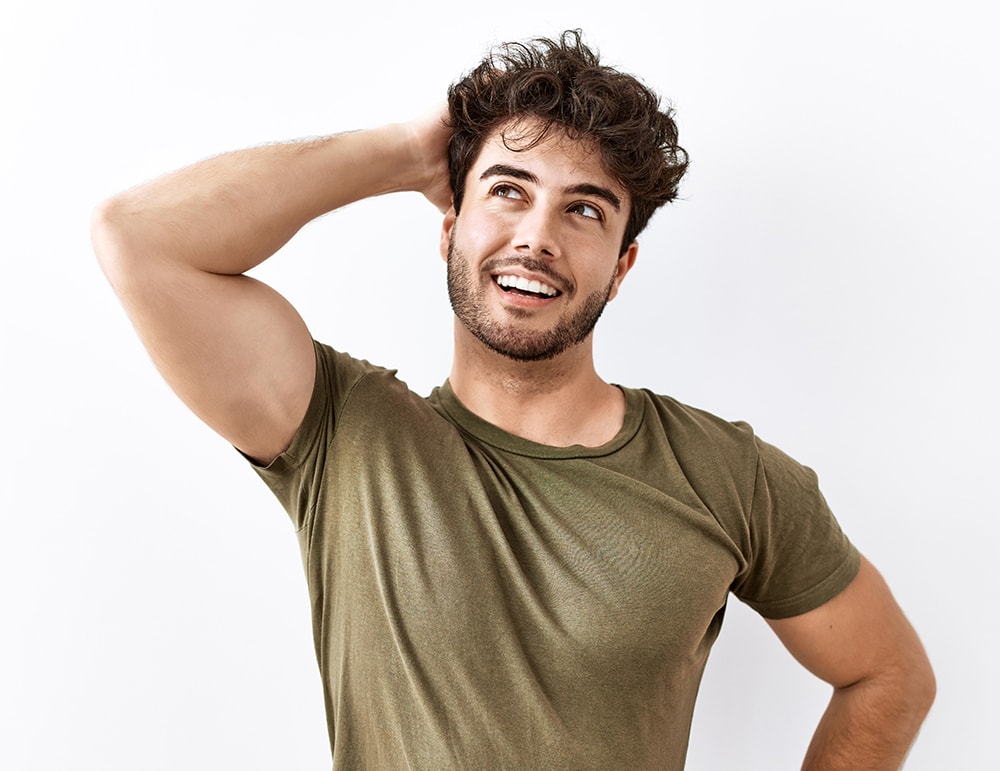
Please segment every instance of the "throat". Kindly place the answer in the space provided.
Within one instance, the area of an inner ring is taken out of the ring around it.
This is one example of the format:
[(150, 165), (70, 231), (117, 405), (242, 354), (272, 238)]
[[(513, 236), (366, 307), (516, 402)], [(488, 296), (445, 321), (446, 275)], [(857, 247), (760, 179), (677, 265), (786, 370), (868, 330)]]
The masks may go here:
[(597, 393), (572, 396), (558, 394), (526, 399), (522, 396), (516, 405), (495, 411), (492, 422), (509, 433), (537, 443), (554, 447), (568, 447), (572, 446), (599, 447), (613, 440), (618, 434), (624, 422), (626, 403), (624, 393), (616, 387), (605, 384)]
[[(580, 445), (590, 447), (600, 446), (612, 440), (620, 430), (624, 420), (625, 398), (621, 389), (604, 382), (593, 369), (566, 360), (565, 356), (542, 362), (515, 362), (479, 348), (476, 356), (466, 357), (458, 353), (449, 381), (456, 396), (469, 410), (484, 420), (516, 436), (541, 444), (557, 447)], [(479, 360), (484, 354), (489, 361)]]

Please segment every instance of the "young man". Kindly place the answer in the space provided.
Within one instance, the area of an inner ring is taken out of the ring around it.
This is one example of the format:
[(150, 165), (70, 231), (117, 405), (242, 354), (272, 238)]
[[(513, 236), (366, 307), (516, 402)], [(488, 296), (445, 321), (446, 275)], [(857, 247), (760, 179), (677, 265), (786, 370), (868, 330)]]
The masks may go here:
[[(164, 377), (190, 408), (247, 456), (293, 517), (306, 564), (335, 768), (682, 768), (695, 694), (730, 591), (759, 611), (799, 662), (834, 686), (833, 697), (807, 753), (807, 768), (897, 768), (933, 699), (934, 679), (921, 645), (879, 575), (843, 536), (808, 470), (754, 436), (751, 430), (648, 392), (611, 386), (596, 374), (592, 354), (593, 325), (637, 259), (636, 238), (657, 206), (672, 199), (687, 163), (672, 120), (653, 94), (631, 77), (604, 67), (575, 34), (502, 47), (450, 90), (447, 115), (304, 143), (255, 148), (213, 158), (112, 199), (97, 211), (93, 236), (101, 263)], [(402, 190), (419, 191), (444, 212), (441, 245), (455, 317), (454, 363), (448, 381), (427, 398), (416, 396), (385, 370), (313, 342), (302, 319), (278, 293), (243, 274), (273, 254), (309, 220), (353, 201)]]

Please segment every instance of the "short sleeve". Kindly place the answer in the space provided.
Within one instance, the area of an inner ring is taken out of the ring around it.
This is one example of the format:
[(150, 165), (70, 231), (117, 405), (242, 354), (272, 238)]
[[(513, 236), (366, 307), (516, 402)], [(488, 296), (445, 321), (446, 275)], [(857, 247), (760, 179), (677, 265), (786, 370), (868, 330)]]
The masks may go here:
[(757, 439), (758, 457), (754, 487), (749, 516), (749, 549), (746, 566), (733, 587), (734, 594), (766, 618), (777, 619), (799, 615), (814, 609), (834, 597), (852, 581), (860, 567), (860, 556), (841, 529), (819, 488), (816, 474), (771, 445)]
[(314, 341), (316, 360), (316, 377), (310, 402), (305, 415), (289, 447), (266, 467), (251, 463), (252, 467), (277, 497), (298, 530), (305, 526), (315, 508), (326, 462), (328, 449), (336, 431), (337, 419), (356, 384), (376, 368), (367, 362), (336, 351), (321, 343)]

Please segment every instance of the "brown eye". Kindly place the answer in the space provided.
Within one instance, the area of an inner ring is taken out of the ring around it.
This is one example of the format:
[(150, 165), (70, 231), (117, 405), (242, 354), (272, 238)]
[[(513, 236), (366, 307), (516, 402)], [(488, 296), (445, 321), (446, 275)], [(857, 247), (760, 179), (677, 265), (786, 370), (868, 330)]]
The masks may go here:
[(519, 199), (523, 198), (521, 191), (517, 188), (509, 184), (502, 183), (493, 187), (491, 191), (492, 196), (514, 199)]
[(592, 220), (603, 221), (603, 214), (599, 208), (588, 203), (580, 202), (573, 205), (569, 210), (571, 212)]

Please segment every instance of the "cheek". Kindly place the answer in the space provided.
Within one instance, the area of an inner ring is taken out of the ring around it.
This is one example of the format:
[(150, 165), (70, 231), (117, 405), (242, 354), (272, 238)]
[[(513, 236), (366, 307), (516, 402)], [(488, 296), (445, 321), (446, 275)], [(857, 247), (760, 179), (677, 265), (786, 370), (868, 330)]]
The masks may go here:
[(479, 216), (473, 212), (461, 214), (457, 220), (453, 231), (456, 246), (468, 255), (487, 253), (496, 251), (506, 243), (505, 234), (502, 222), (497, 217)]
[[(587, 277), (588, 284), (599, 290), (605, 290), (616, 281), (619, 271), (619, 260), (615, 257), (602, 256), (594, 258), (593, 262), (588, 266)], [(617, 292), (616, 288), (612, 288), (611, 297)]]

